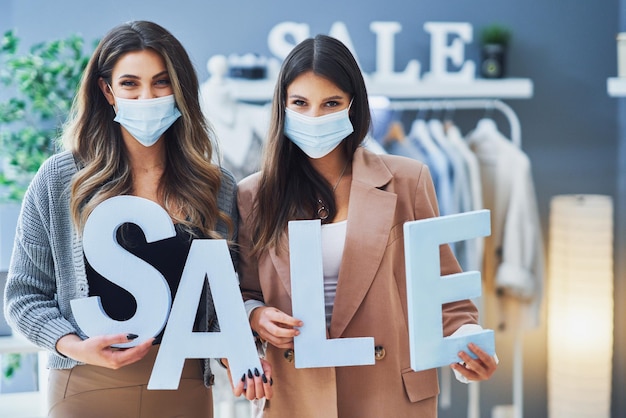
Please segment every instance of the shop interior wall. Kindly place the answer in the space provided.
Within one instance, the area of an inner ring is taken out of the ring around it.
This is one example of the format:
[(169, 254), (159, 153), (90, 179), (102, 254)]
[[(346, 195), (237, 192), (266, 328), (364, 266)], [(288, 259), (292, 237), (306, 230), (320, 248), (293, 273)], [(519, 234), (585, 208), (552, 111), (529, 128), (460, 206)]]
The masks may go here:
[[(618, 134), (618, 148), (617, 152), (618, 158), (616, 197), (616, 238), (615, 259), (616, 269), (615, 292), (615, 315), (614, 334), (615, 338), (614, 355), (614, 375), (613, 382), (612, 411), (614, 417), (626, 415), (626, 401), (617, 388), (623, 388), (626, 384), (626, 358), (621, 354), (626, 344), (626, 293), (626, 99), (617, 98), (618, 105), (616, 114)], [(619, 32), (626, 31), (626, 0), (619, 0)]]
[[(402, 24), (402, 31), (396, 35), (395, 68), (401, 71), (411, 59), (419, 59), (423, 71), (429, 68), (430, 37), (422, 26), (429, 21), (471, 22), (476, 32), (481, 26), (495, 21), (509, 25), (514, 33), (508, 62), (509, 76), (531, 78), (534, 84), (534, 96), (530, 99), (508, 101), (518, 115), (522, 125), (523, 148), (531, 160), (543, 231), (546, 242), (550, 199), (553, 195), (571, 193), (597, 193), (616, 196), (616, 215), (623, 220), (626, 191), (626, 153), (624, 145), (626, 108), (620, 99), (610, 98), (606, 90), (606, 79), (616, 75), (615, 35), (619, 30), (625, 0), (563, 2), (554, 0), (475, 0), (470, 2), (463, 0), (385, 0), (295, 2), (284, 0), (268, 2), (249, 1), (149, 0), (111, 0), (94, 3), (77, 0), (52, 1), (40, 0), (0, 0), (0, 31), (15, 27), (25, 46), (46, 39), (64, 37), (72, 33), (80, 33), (89, 41), (100, 37), (111, 27), (123, 21), (134, 19), (154, 20), (172, 31), (186, 46), (197, 68), (201, 82), (208, 77), (206, 62), (214, 54), (242, 54), (250, 52), (268, 56), (267, 34), (278, 22), (291, 21), (310, 24), (311, 33), (327, 33), (334, 22), (345, 22), (364, 71), (373, 72), (375, 65), (375, 37), (369, 26), (372, 21), (396, 21)], [(547, 417), (546, 348), (545, 320), (541, 327), (526, 334), (524, 347), (525, 367), (525, 416), (539, 418)], [(498, 349), (503, 364), (492, 380), (482, 385), (482, 416), (487, 417), (493, 405), (511, 403), (510, 346), (505, 337)], [(618, 221), (616, 237), (616, 306), (625, 305), (626, 299), (623, 283), (626, 227)], [(466, 395), (464, 387), (456, 386), (453, 410), (441, 412), (442, 417), (461, 417)], [(625, 351), (624, 319), (616, 319), (616, 353)], [(626, 416), (626, 401), (613, 395), (613, 417)], [(624, 388), (625, 363), (616, 359), (615, 383)], [(476, 41), (466, 47), (466, 58), (478, 60), (478, 45)], [(465, 122), (469, 129), (479, 116)]]

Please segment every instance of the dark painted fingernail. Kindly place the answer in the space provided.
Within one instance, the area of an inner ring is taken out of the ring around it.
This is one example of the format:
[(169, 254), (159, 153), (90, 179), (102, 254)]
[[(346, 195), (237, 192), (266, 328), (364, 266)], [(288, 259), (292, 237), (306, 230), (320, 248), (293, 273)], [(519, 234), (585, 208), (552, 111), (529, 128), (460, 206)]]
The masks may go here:
[(260, 373), (257, 367), (256, 369), (255, 367), (254, 371), (254, 375), (257, 377), (261, 376), (260, 375)]
[(133, 340), (139, 337), (138, 336), (137, 334), (136, 334), (131, 333), (127, 334), (127, 336), (128, 341), (129, 340)]
[(242, 376), (241, 381), (244, 382), (245, 382), (245, 375), (246, 377), (245, 372)]
[(152, 345), (157, 345), (161, 343), (162, 339), (162, 337), (158, 337), (153, 340)]
[(270, 386), (274, 385), (273, 384), (273, 378), (270, 378)]
[(248, 376), (251, 380), (253, 377), (253, 375), (251, 370), (249, 368), (248, 371)]
[(261, 376), (263, 383), (267, 383), (268, 382), (267, 378), (265, 374), (262, 374)]

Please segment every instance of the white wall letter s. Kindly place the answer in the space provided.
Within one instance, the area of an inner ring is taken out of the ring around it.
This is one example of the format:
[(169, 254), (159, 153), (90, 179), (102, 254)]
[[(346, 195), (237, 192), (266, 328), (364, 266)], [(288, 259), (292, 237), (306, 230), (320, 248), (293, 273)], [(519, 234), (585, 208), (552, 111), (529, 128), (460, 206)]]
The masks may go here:
[[(309, 25), (304, 23), (288, 22), (281, 22), (273, 27), (268, 34), (268, 45), (270, 52), (282, 61), (297, 44), (309, 37)], [(290, 36), (293, 38), (293, 43), (288, 42), (287, 37)]]
[(135, 316), (125, 321), (112, 320), (103, 310), (100, 298), (95, 296), (71, 300), (73, 314), (81, 330), (89, 336), (124, 333), (136, 333), (139, 337), (131, 342), (118, 345), (120, 347), (130, 347), (155, 336), (163, 329), (167, 320), (171, 304), (171, 293), (167, 282), (160, 272), (151, 265), (130, 253), (120, 246), (116, 239), (116, 231), (123, 223), (133, 223), (139, 226), (144, 232), (148, 243), (175, 236), (174, 226), (167, 212), (157, 204), (147, 199), (131, 196), (118, 196), (106, 200), (97, 206), (90, 215), (85, 225), (83, 233), (83, 244), (85, 256), (93, 268), (105, 278), (130, 292), (136, 298), (137, 306)]
[(470, 335), (443, 337), (442, 305), (454, 301), (473, 298), (481, 295), (481, 280), (479, 271), (464, 272), (441, 277), (439, 247), (442, 244), (490, 235), (490, 211), (484, 210), (471, 212), (412, 221), (404, 224), (405, 257), (411, 368), (416, 371), (445, 366), (459, 361), (458, 352), (462, 350), (467, 352), (467, 344), (472, 341), (492, 356), (495, 352), (493, 330), (485, 330)]

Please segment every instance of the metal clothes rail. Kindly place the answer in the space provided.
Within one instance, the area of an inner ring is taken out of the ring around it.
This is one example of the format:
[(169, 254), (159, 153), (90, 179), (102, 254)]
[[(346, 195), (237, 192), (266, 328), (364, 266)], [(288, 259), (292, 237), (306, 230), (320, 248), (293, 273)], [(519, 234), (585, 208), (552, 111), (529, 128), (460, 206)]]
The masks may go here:
[(443, 100), (392, 100), (388, 106), (394, 110), (443, 110), (472, 109), (477, 110), (484, 109), (488, 110), (493, 109), (502, 112), (507, 119), (510, 127), (511, 135), (511, 141), (520, 148), (521, 146), (521, 125), (518, 117), (514, 110), (507, 104), (501, 100), (497, 99), (447, 99)]

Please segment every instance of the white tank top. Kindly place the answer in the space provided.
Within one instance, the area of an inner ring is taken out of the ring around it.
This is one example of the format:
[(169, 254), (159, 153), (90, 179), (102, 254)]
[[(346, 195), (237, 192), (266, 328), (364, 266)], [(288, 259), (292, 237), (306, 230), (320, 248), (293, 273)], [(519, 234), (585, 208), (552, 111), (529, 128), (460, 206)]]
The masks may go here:
[(329, 327), (336, 293), (339, 272), (344, 250), (347, 226), (347, 220), (322, 225), (321, 233), (322, 251), (322, 256), (324, 280), (325, 310), (327, 327)]

